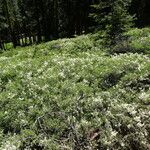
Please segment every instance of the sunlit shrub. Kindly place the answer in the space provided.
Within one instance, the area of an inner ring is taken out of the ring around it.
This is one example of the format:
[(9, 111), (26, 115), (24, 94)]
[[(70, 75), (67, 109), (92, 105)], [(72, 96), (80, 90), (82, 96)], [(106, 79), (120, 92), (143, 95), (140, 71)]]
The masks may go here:
[(13, 150), (24, 149), (59, 149), (122, 149), (126, 150), (131, 149), (148, 149), (149, 144), (150, 130), (149, 124), (150, 122), (150, 117), (149, 101), (150, 97), (149, 90), (149, 82), (150, 62), (148, 54), (128, 53), (111, 55), (100, 49), (98, 43), (94, 43), (97, 39), (91, 40), (92, 36), (87, 35), (71, 39), (66, 39), (54, 41), (36, 46), (17, 49), (10, 52), (2, 53), (0, 56), (0, 141), (0, 150), (9, 149)]

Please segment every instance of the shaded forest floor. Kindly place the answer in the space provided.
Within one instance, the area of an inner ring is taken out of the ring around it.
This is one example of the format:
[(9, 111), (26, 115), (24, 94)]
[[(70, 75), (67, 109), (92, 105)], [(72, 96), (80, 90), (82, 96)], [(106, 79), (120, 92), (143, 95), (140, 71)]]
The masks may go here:
[(131, 38), (130, 42), (119, 43), (113, 51), (118, 54), (110, 54), (107, 49), (102, 46), (103, 41), (96, 34), (92, 35), (85, 35), (70, 39), (62, 39), (38, 45), (28, 47), (13, 49), (0, 54), (0, 149), (21, 150), (25, 149), (46, 150), (81, 150), (108, 149), (141, 150), (150, 149), (150, 68), (150, 61), (149, 57), (150, 47), (150, 28), (143, 29), (133, 29), (127, 33)]

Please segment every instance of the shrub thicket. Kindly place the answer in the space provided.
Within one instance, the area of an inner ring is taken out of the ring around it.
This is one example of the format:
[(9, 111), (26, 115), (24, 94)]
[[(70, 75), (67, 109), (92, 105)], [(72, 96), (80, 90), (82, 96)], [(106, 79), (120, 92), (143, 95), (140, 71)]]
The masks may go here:
[[(54, 150), (67, 149), (103, 149), (101, 150), (110, 149), (139, 150), (148, 149), (149, 145), (150, 129), (150, 109), (149, 104), (150, 96), (149, 92), (150, 82), (149, 74), (150, 70), (149, 54), (137, 54), (130, 53), (117, 55), (107, 56), (105, 51), (101, 51), (91, 36), (86, 35), (72, 39), (66, 39), (54, 41), (37, 46), (14, 49), (0, 54), (0, 150), (9, 149), (13, 150), (30, 149)], [(129, 34), (133, 34), (135, 30), (129, 32)]]

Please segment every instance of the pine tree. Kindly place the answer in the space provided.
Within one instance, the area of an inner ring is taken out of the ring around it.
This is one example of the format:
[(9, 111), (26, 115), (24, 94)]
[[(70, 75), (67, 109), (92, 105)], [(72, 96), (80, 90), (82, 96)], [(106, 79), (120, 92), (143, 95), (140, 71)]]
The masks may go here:
[(131, 27), (133, 18), (129, 13), (128, 10), (129, 5), (130, 7), (131, 0), (106, 0), (104, 1), (100, 0), (99, 4), (93, 5), (94, 9), (95, 7), (96, 13), (92, 14), (91, 16), (98, 22), (100, 31), (101, 30), (103, 30), (106, 32), (107, 44), (111, 45), (115, 45), (117, 41), (118, 36), (119, 37), (126, 31)]
[(5, 18), (7, 21), (9, 32), (11, 36), (11, 39), (15, 48), (17, 46), (20, 45), (19, 34), (19, 26), (21, 17), (19, 12), (18, 1), (19, 0), (2, 0), (2, 5), (4, 12), (3, 10), (5, 17)]
[(0, 49), (5, 49), (4, 42), (4, 36), (6, 33), (5, 32), (8, 27), (7, 22), (6, 24), (6, 19), (4, 15), (3, 9), (2, 5), (3, 7), (3, 2), (4, 1), (0, 0)]

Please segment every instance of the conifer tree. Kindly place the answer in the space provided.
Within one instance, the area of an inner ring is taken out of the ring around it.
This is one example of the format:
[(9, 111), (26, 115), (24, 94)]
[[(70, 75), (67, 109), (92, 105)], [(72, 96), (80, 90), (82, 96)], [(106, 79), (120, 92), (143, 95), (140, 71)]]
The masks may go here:
[(3, 4), (2, 6), (3, 2), (4, 1), (0, 0), (0, 49), (5, 49), (4, 44), (4, 34), (7, 34), (5, 32), (8, 26), (6, 22), (6, 19), (3, 12), (3, 6), (2, 8)]
[[(149, 16), (150, 13), (149, 8), (150, 4), (149, 0), (0, 0), (0, 36), (3, 41), (8, 42), (12, 42), (15, 47), (19, 45), (24, 46), (34, 43), (39, 43), (43, 41), (47, 41), (59, 38), (67, 37), (71, 37), (75, 35), (79, 35), (83, 33), (87, 33), (92, 30), (91, 26), (98, 26), (100, 30), (105, 30), (107, 34), (107, 40), (112, 45), (116, 43), (116, 38), (124, 32), (128, 30), (131, 25), (132, 21), (132, 16), (129, 15), (128, 9), (131, 2), (130, 13), (135, 14), (137, 18), (136, 25), (142, 27), (150, 25), (150, 21)], [(96, 12), (92, 15), (96, 21), (95, 23), (88, 15), (94, 10), (90, 6), (94, 4), (97, 4), (93, 6)]]
[(92, 6), (95, 8), (96, 12), (91, 15), (99, 24), (99, 28), (100, 30), (104, 30), (106, 32), (107, 44), (112, 45), (116, 44), (117, 38), (119, 37), (126, 31), (131, 27), (133, 18), (129, 13), (128, 10), (128, 8), (131, 2), (131, 0), (104, 0), (106, 1), (100, 0), (99, 4)]

